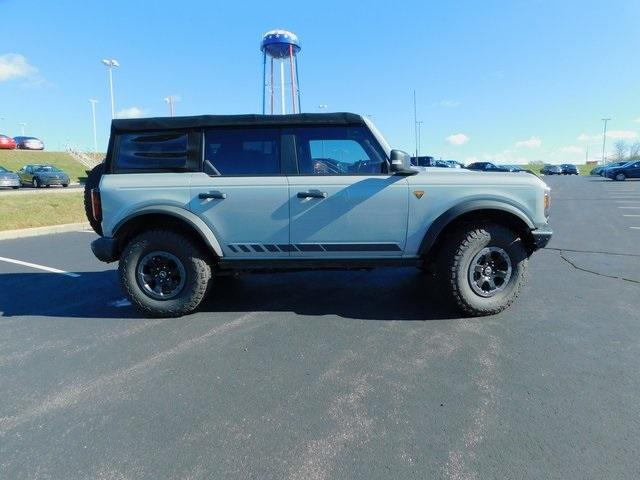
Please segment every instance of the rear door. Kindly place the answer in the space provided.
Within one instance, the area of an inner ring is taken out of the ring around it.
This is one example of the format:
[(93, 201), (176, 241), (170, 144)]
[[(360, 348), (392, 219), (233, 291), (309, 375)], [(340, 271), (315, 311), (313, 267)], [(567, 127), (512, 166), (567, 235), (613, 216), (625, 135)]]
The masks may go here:
[(298, 175), (289, 175), (290, 238), (293, 257), (334, 258), (344, 257), (357, 258), (396, 257), (403, 255), (406, 240), (408, 205), (408, 183), (404, 177), (389, 175), (386, 154), (365, 126), (302, 127), (291, 129), (295, 136), (295, 147)]
[(225, 257), (241, 259), (271, 259), (289, 256), (289, 224), (288, 185), (286, 176), (282, 174), (280, 147), (280, 130), (276, 128), (212, 128), (204, 132), (203, 172), (192, 174), (190, 209), (207, 223), (220, 243)]

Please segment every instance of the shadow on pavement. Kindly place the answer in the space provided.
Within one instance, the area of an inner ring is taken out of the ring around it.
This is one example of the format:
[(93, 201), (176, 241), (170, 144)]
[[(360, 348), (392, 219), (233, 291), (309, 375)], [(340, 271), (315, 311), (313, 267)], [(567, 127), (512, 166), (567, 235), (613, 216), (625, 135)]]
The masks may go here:
[[(460, 318), (461, 314), (441, 300), (437, 285), (433, 279), (413, 268), (387, 268), (370, 272), (350, 271), (327, 271), (248, 275), (237, 278), (229, 277), (215, 277), (210, 293), (194, 315), (222, 312), (249, 312), (258, 311), (292, 313), (311, 316), (334, 315), (352, 319), (377, 320), (431, 320)], [(12, 273), (0, 275), (0, 317), (37, 316), (67, 318), (121, 319), (142, 317), (129, 305), (118, 308), (117, 302), (123, 299), (115, 269), (99, 272), (77, 272), (82, 276), (75, 278), (46, 273)]]

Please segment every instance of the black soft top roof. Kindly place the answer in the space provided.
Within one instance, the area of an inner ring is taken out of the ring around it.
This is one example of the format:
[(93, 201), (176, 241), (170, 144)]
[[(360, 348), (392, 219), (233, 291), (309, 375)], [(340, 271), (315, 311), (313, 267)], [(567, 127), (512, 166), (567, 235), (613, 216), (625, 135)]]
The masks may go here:
[(233, 115), (208, 115), (173, 117), (162, 117), (131, 119), (113, 119), (111, 128), (113, 132), (141, 131), (196, 128), (205, 127), (250, 126), (275, 126), (314, 125), (365, 125), (364, 120), (359, 114), (343, 113), (309, 113), (278, 115), (259, 115), (255, 114)]

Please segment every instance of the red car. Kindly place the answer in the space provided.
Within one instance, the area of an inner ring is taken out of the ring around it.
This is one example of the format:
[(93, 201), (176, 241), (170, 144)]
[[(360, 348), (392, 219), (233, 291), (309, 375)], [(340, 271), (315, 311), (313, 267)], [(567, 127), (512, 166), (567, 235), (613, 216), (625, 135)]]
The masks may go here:
[(13, 138), (3, 135), (0, 134), (0, 149), (15, 149), (16, 147), (16, 143)]

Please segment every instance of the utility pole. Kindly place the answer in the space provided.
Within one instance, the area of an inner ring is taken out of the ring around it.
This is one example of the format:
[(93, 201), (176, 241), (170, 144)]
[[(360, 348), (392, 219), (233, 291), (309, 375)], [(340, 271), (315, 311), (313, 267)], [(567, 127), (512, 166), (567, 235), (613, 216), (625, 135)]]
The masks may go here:
[(25, 136), (25, 128), (27, 124), (28, 123), (23, 122), (19, 122), (18, 124), (21, 128), (22, 137), (23, 136)]
[(419, 151), (418, 144), (418, 131), (417, 110), (416, 93), (415, 88), (413, 92), (414, 114), (414, 123), (415, 147), (415, 155), (417, 159)]
[(602, 121), (604, 122), (603, 133), (603, 137), (602, 158), (602, 163), (604, 167), (606, 164), (605, 149), (606, 145), (606, 141), (607, 123), (612, 119), (610, 118), (603, 118)]
[(421, 143), (421, 126), (423, 122), (424, 121), (417, 121), (417, 150), (416, 157), (420, 157)]
[(96, 103), (98, 103), (99, 102), (95, 99), (89, 99), (89, 101), (91, 105), (92, 113), (93, 129), (94, 151), (96, 154), (98, 150), (97, 145), (97, 140), (96, 119)]
[(586, 151), (585, 164), (588, 164), (589, 160), (589, 145), (586, 146)]

